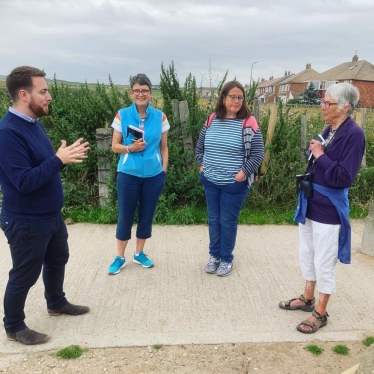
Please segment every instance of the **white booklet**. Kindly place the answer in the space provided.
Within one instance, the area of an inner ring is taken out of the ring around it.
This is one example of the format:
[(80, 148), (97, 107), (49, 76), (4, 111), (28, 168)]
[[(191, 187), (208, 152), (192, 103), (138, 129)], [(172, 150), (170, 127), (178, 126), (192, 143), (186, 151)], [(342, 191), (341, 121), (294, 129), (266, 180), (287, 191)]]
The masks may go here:
[(135, 139), (135, 140), (140, 139), (144, 139), (144, 131), (131, 125), (130, 124), (127, 128), (127, 135), (128, 137), (130, 133)]

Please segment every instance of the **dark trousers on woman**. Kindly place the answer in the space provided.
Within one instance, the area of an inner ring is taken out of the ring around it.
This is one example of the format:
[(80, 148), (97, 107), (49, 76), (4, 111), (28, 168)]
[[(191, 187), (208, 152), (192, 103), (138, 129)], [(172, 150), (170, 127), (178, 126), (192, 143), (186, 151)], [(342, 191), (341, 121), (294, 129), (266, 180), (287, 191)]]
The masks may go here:
[(125, 241), (131, 239), (131, 230), (134, 220), (136, 208), (138, 207), (138, 222), (137, 226), (136, 237), (140, 239), (147, 239), (151, 237), (152, 229), (152, 223), (159, 197), (164, 187), (166, 178), (165, 171), (155, 176), (146, 178), (138, 177), (119, 172), (117, 178), (118, 212), (119, 216), (117, 225), (116, 236), (117, 240)]
[(65, 305), (67, 301), (63, 289), (65, 266), (69, 258), (68, 237), (66, 226), (60, 213), (49, 219), (21, 219), (1, 216), (1, 226), (7, 238), (10, 248), (13, 266), (9, 273), (9, 278), (4, 297), (4, 326), (6, 331), (14, 333), (23, 330), (26, 326), (24, 321), (25, 317), (24, 310), (27, 295), (30, 289), (36, 282), (43, 267), (43, 280), (45, 288), (45, 296), (48, 309), (57, 309)]
[(233, 252), (235, 245), (240, 211), (248, 194), (249, 190), (247, 186), (247, 181), (231, 183), (232, 184), (218, 185), (206, 180), (203, 171), (200, 175), (200, 181), (204, 186), (208, 211), (209, 238), (210, 238), (209, 250), (210, 255), (219, 259), (223, 262), (232, 262), (234, 257)]

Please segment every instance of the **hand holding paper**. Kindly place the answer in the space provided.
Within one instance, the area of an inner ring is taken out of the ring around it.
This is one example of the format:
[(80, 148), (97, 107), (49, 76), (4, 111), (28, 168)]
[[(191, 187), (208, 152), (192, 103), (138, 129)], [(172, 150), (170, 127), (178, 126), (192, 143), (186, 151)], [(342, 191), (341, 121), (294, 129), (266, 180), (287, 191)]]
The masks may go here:
[(308, 161), (314, 156), (316, 159), (325, 152), (323, 151), (326, 143), (325, 139), (323, 138), (321, 134), (317, 134), (316, 136), (315, 134), (310, 143), (309, 150), (310, 154), (309, 155)]

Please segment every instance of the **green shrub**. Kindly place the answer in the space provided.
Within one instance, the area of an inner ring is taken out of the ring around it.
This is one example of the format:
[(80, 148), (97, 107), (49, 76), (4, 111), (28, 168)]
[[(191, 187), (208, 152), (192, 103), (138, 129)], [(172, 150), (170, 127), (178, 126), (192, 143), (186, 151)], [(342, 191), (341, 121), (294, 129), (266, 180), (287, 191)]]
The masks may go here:
[(303, 348), (310, 352), (314, 355), (321, 355), (323, 353), (324, 349), (321, 348), (316, 345), (308, 345)]
[(77, 358), (81, 356), (83, 352), (87, 351), (87, 349), (85, 349), (83, 350), (80, 346), (76, 345), (72, 345), (58, 351), (56, 354), (57, 357), (65, 359), (73, 359)]
[(374, 336), (368, 336), (370, 337), (366, 337), (363, 341), (363, 343), (365, 346), (369, 346), (374, 343)]
[(334, 352), (340, 355), (348, 355), (349, 353), (349, 348), (347, 346), (343, 345), (335, 345), (337, 346), (333, 347), (333, 352)]
[[(81, 137), (90, 142), (89, 157), (80, 164), (72, 164), (62, 170), (61, 174), (65, 196), (64, 216), (72, 216), (73, 220), (86, 220), (111, 223), (117, 220), (116, 167), (119, 155), (109, 150), (97, 150), (95, 129), (110, 126), (117, 111), (121, 108), (129, 106), (132, 102), (127, 89), (118, 89), (109, 78), (109, 83), (105, 87), (104, 84), (72, 86), (54, 79), (49, 85), (53, 99), (50, 105), (50, 114), (40, 119), (55, 148), (60, 147), (62, 138), (69, 144)], [(161, 197), (156, 211), (155, 222), (159, 223), (170, 222), (197, 223), (206, 222), (206, 218), (201, 215), (205, 208), (205, 199), (203, 186), (199, 182), (199, 174), (194, 159), (194, 149), (201, 129), (209, 113), (214, 110), (216, 98), (212, 95), (208, 102), (199, 100), (195, 77), (189, 74), (181, 86), (173, 62), (167, 67), (161, 64), (160, 87), (161, 97), (152, 98), (152, 104), (165, 112), (171, 125), (169, 133), (169, 165), (165, 188)], [(307, 139), (322, 131), (325, 125), (318, 108), (299, 106), (295, 108), (283, 106), (281, 101), (278, 105), (278, 116), (272, 143), (266, 149), (270, 154), (267, 171), (253, 186), (247, 199), (241, 217), (241, 223), (252, 222), (268, 222), (273, 213), (275, 216), (274, 223), (292, 222), (291, 212), (295, 209), (297, 198), (295, 191), (295, 175), (304, 172), (307, 165), (306, 159), (301, 159), (301, 148), (306, 146), (300, 144), (302, 115), (306, 114), (308, 118), (307, 129)], [(364, 217), (373, 199), (374, 193), (374, 112), (367, 110), (366, 131), (367, 148), (366, 157), (366, 167), (361, 168), (354, 184), (349, 191), (352, 217)], [(108, 208), (103, 210), (98, 209), (98, 167), (103, 158), (109, 160), (110, 166), (108, 182), (109, 195)], [(187, 100), (189, 108), (189, 116), (185, 130), (181, 128), (180, 119), (173, 114), (172, 99)], [(265, 142), (269, 123), (270, 110), (265, 106), (261, 106), (259, 123)], [(12, 103), (7, 92), (0, 90), (0, 115), (1, 117)], [(193, 138), (191, 148), (185, 151), (183, 141), (184, 131)], [(247, 93), (248, 102), (252, 104), (256, 85), (254, 83)], [(218, 85), (218, 94), (227, 77), (227, 71), (223, 79)], [(255, 212), (259, 217), (253, 217), (250, 212)]]

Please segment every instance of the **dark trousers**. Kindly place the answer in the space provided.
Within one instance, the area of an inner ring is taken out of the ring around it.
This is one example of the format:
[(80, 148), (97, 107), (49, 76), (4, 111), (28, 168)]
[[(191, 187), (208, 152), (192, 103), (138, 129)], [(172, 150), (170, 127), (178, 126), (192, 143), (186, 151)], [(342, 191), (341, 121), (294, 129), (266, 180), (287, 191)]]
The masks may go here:
[(22, 219), (12, 218), (4, 215), (0, 217), (1, 225), (9, 244), (10, 248), (13, 266), (9, 273), (9, 278), (4, 297), (4, 327), (7, 332), (17, 332), (23, 330), (26, 326), (24, 322), (25, 317), (24, 308), (27, 295), (30, 289), (36, 282), (43, 267), (43, 280), (45, 288), (45, 296), (47, 303), (47, 308), (52, 309), (60, 308), (67, 303), (63, 289), (65, 266), (69, 258), (68, 237), (66, 226), (60, 213), (54, 217), (46, 219)]
[(159, 197), (164, 187), (166, 179), (166, 175), (164, 171), (154, 177), (142, 178), (119, 172), (117, 178), (118, 212), (119, 216), (117, 225), (116, 236), (117, 240), (125, 241), (131, 239), (131, 231), (134, 219), (136, 209), (138, 206), (138, 220), (136, 233), (136, 237), (140, 239), (147, 239), (151, 237), (152, 229), (152, 224)]

